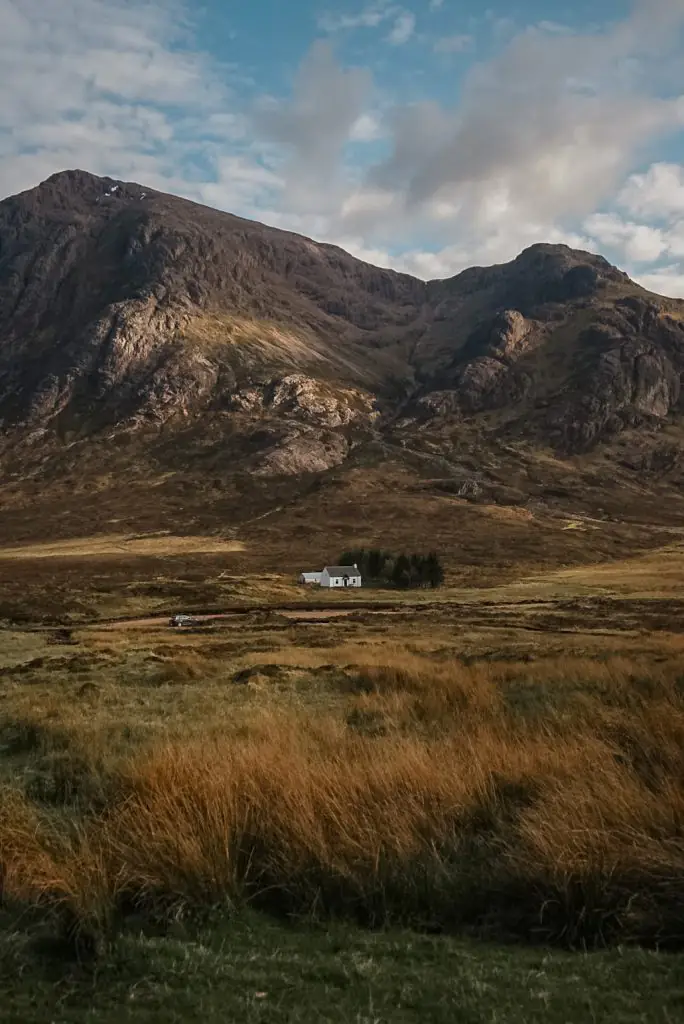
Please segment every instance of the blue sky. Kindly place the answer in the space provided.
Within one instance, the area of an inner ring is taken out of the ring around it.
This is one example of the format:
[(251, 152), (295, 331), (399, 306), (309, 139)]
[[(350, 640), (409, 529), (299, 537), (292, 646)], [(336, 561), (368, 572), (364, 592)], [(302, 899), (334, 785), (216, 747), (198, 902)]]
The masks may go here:
[(57, 170), (75, 166), (158, 188), (340, 245), (364, 259), (427, 277), (445, 277), (471, 265), (505, 261), (536, 240), (558, 241), (602, 252), (646, 285), (666, 294), (684, 295), (684, 0), (602, 0), (491, 2), (486, 8), (470, 0), (342, 0), (252, 0), (248, 3), (185, 3), (181, 0), (0, 0), (0, 196), (31, 187)]

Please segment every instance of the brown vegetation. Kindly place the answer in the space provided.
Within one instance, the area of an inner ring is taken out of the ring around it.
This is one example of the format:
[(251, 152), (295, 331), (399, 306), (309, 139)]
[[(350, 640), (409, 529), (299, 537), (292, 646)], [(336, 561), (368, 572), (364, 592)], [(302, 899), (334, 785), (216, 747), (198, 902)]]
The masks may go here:
[(17, 559), (28, 560), (48, 558), (61, 559), (77, 558), (114, 559), (141, 556), (161, 556), (168, 557), (180, 555), (213, 553), (228, 554), (242, 550), (243, 545), (236, 541), (227, 541), (217, 537), (187, 536), (176, 536), (165, 532), (160, 534), (140, 535), (110, 534), (63, 541), (29, 544), (12, 547), (0, 547), (0, 559)]
[[(576, 944), (621, 940), (675, 945), (682, 942), (681, 914), (684, 903), (684, 659), (671, 651), (659, 660), (633, 658), (439, 663), (403, 653), (394, 660), (373, 658), (330, 677), (331, 699), (325, 710), (258, 706), (231, 729), (224, 718), (213, 728), (209, 709), (203, 734), (154, 742), (124, 757), (102, 754), (102, 736), (76, 731), (61, 735), (62, 761), (83, 774), (76, 787), (78, 815), (58, 824), (31, 798), (6, 788), (0, 806), (0, 872), (3, 900), (57, 907), (70, 928), (95, 936), (119, 913), (132, 908), (154, 915), (221, 903), (234, 906), (247, 901), (278, 914), (349, 917), (374, 925), (398, 921), (433, 930), (475, 927), (481, 932)], [(189, 683), (210, 667), (185, 655), (177, 665)], [(56, 740), (33, 734), (26, 741), (50, 746)]]

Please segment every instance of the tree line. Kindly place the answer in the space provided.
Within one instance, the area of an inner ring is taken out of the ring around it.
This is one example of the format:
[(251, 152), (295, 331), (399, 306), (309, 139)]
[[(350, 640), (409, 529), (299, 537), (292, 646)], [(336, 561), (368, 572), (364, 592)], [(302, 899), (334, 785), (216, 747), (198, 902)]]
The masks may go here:
[(379, 549), (359, 549), (344, 552), (339, 560), (341, 565), (357, 565), (363, 579), (372, 582), (392, 584), (400, 588), (421, 587), (439, 587), (444, 581), (444, 570), (438, 555), (434, 551), (427, 554), (414, 553), (410, 554), (406, 553), (395, 554)]

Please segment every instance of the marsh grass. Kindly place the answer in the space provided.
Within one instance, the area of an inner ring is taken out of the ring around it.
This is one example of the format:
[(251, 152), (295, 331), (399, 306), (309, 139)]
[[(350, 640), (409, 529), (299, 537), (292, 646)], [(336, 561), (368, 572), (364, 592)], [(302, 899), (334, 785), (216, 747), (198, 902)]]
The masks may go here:
[[(157, 919), (219, 905), (236, 908), (249, 904), (279, 916), (351, 920), (372, 926), (405, 925), (431, 931), (476, 930), (479, 934), (587, 946), (620, 941), (679, 946), (684, 936), (684, 661), (677, 651), (661, 658), (541, 659), (536, 662), (432, 660), (398, 650), (394, 659), (372, 649), (358, 653), (356, 663), (326, 675), (329, 699), (316, 705), (268, 702), (257, 695), (235, 722), (205, 710), (205, 729), (141, 732), (141, 739), (88, 720), (85, 706), (69, 725), (14, 721), (17, 749), (40, 754), (42, 768), (20, 790), (5, 788), (0, 806), (0, 874), (3, 901), (50, 909), (72, 934), (103, 935), (117, 917), (132, 912)], [(225, 667), (184, 651), (165, 686), (226, 688)]]

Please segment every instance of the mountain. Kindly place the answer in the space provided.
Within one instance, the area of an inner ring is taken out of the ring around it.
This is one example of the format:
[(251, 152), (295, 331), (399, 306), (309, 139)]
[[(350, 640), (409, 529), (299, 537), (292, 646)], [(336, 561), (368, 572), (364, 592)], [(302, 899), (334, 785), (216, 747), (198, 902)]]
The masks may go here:
[(684, 371), (684, 302), (649, 294), (601, 257), (556, 245), (534, 244), (509, 264), (468, 270), (448, 280), (426, 282), (359, 261), (340, 249), (131, 184), (69, 170), (0, 203), (0, 454), (6, 508), (39, 484), (44, 497), (60, 486), (83, 492), (94, 485), (107, 494), (121, 473), (140, 484), (180, 473), (203, 493), (207, 480), (242, 479), (243, 494), (261, 486), (259, 512), (304, 478), (393, 459), (454, 495), (520, 502), (568, 497), (576, 502), (604, 487), (595, 474), (611, 467), (605, 488), (636, 488), (643, 494), (677, 493), (683, 480), (681, 375)]

